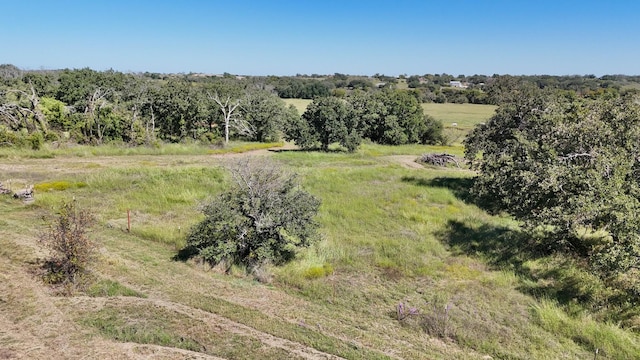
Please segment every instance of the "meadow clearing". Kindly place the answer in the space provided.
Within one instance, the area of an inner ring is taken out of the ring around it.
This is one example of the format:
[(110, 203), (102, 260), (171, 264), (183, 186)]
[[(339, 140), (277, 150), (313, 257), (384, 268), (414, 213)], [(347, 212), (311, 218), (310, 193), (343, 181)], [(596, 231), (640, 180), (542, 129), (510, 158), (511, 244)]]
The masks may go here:
[[(465, 199), (472, 172), (463, 168), (425, 167), (414, 162), (419, 155), (430, 152), (462, 155), (463, 147), (387, 146), (364, 144), (356, 153), (265, 150), (265, 145), (235, 143), (225, 150), (179, 145), (156, 148), (78, 147), (0, 152), (1, 182), (15, 188), (35, 183), (36, 201), (27, 205), (6, 195), (0, 198), (0, 351), (5, 358), (21, 355), (30, 358), (129, 358), (277, 359), (290, 358), (313, 359), (336, 358), (359, 359), (520, 359), (591, 358), (598, 348), (598, 359), (631, 359), (640, 356), (639, 337), (612, 324), (604, 324), (543, 294), (553, 285), (542, 273), (555, 259), (522, 258), (516, 224), (509, 218), (490, 216)], [(270, 267), (271, 282), (261, 284), (236, 267), (227, 276), (198, 262), (175, 260), (188, 229), (202, 218), (198, 206), (228, 186), (228, 177), (222, 165), (238, 156), (268, 156), (299, 174), (304, 188), (322, 200), (319, 219), (323, 239), (283, 267)], [(96, 281), (84, 295), (56, 296), (35, 274), (46, 254), (37, 239), (45, 227), (43, 218), (55, 212), (62, 202), (72, 200), (95, 213), (98, 221), (91, 234), (101, 248), (93, 269)], [(127, 231), (127, 209), (131, 215), (131, 232)]]

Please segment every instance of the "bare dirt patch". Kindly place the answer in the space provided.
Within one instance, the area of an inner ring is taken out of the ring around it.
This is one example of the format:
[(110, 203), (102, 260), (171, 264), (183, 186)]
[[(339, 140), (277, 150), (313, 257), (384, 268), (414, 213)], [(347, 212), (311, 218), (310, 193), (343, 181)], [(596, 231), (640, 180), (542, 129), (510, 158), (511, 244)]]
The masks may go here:
[(413, 155), (393, 155), (389, 156), (386, 156), (382, 158), (391, 162), (398, 163), (406, 168), (413, 169), (424, 169), (423, 165), (416, 162), (417, 156)]

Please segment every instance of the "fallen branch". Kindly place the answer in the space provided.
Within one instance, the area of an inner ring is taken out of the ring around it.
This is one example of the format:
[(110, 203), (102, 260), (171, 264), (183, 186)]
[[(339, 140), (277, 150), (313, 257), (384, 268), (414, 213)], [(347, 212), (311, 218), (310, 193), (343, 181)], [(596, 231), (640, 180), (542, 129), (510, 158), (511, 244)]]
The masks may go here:
[(33, 199), (34, 195), (34, 187), (35, 186), (31, 185), (24, 189), (20, 190), (14, 193), (13, 196), (14, 198), (26, 200)]

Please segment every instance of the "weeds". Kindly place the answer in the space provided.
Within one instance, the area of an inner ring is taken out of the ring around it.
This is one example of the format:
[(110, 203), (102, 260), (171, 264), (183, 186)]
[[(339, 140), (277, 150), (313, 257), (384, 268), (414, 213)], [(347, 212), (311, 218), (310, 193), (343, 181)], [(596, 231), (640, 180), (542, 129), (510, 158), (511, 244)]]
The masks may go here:
[(431, 300), (426, 301), (423, 308), (413, 307), (406, 303), (400, 302), (396, 307), (396, 316), (398, 321), (406, 323), (410, 323), (418, 326), (431, 336), (443, 339), (449, 339), (454, 336), (453, 323), (451, 319), (451, 310), (453, 306), (452, 302), (442, 295), (434, 295)]
[(88, 210), (79, 208), (75, 201), (63, 204), (56, 219), (50, 224), (48, 230), (40, 236), (41, 243), (51, 252), (51, 256), (46, 261), (44, 267), (46, 272), (44, 279), (46, 283), (62, 286), (64, 292), (68, 294), (79, 288), (85, 287), (89, 272), (89, 267), (94, 258), (96, 247), (93, 241), (86, 235), (93, 221), (93, 216)]

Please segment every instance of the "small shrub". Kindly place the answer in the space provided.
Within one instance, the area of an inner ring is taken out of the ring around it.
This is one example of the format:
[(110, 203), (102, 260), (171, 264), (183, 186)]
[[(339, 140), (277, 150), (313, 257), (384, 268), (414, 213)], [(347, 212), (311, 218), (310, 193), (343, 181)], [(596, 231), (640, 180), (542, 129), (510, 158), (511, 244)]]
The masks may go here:
[(28, 138), (28, 140), (32, 150), (40, 150), (42, 147), (44, 143), (44, 136), (39, 132), (33, 132)]
[(58, 215), (51, 223), (46, 232), (41, 235), (40, 242), (52, 253), (45, 263), (46, 274), (44, 278), (47, 283), (61, 285), (66, 292), (70, 293), (79, 287), (84, 287), (88, 278), (88, 268), (94, 257), (96, 248), (94, 242), (87, 237), (87, 232), (93, 221), (93, 217), (88, 210), (78, 208), (75, 201), (62, 205)]
[(307, 269), (304, 273), (304, 277), (308, 279), (314, 279), (324, 277), (333, 274), (334, 270), (332, 266), (329, 264), (324, 264), (321, 266), (313, 266)]
[(276, 164), (265, 159), (238, 161), (228, 167), (236, 185), (204, 206), (203, 211), (206, 217), (202, 222), (193, 227), (187, 237), (187, 248), (195, 250), (190, 252), (198, 255), (213, 266), (221, 263), (231, 265), (235, 264), (245, 266), (248, 271), (252, 272), (268, 262), (278, 265), (290, 260), (295, 254), (297, 248), (308, 246), (317, 239), (317, 224), (314, 220), (320, 204), (318, 199), (299, 188), (294, 175), (288, 174)]
[(425, 303), (425, 307), (422, 309), (416, 307), (412, 307), (407, 303), (400, 302), (396, 308), (396, 312), (397, 320), (409, 324), (416, 325), (431, 336), (446, 339), (452, 338), (454, 335), (453, 323), (451, 319), (451, 310), (454, 305), (443, 296), (436, 295)]
[(35, 185), (35, 190), (39, 192), (59, 191), (63, 191), (72, 188), (80, 188), (88, 186), (83, 182), (75, 182), (75, 183), (67, 181), (55, 181), (51, 182), (40, 183)]

